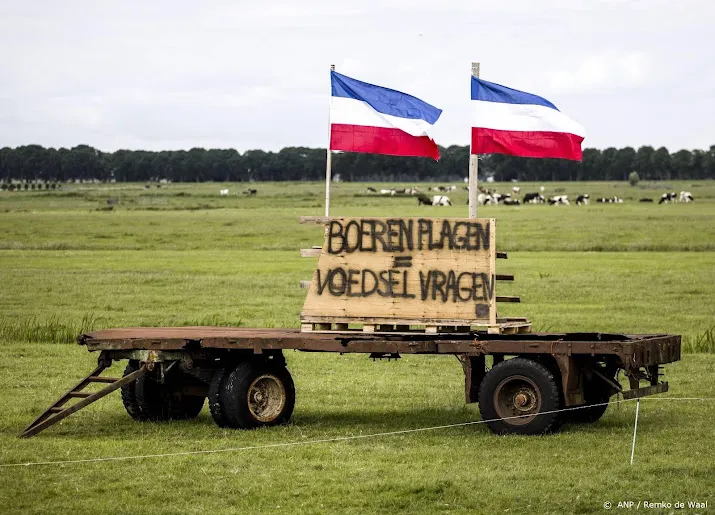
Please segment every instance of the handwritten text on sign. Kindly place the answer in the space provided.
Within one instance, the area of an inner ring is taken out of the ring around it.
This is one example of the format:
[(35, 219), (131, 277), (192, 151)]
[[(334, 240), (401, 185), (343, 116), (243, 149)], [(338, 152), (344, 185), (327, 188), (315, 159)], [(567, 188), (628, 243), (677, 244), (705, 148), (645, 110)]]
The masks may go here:
[(373, 318), (481, 320), (490, 318), (494, 303), (494, 219), (373, 218), (331, 219), (326, 228), (324, 245), (303, 310), (302, 316), (331, 316), (351, 318)]

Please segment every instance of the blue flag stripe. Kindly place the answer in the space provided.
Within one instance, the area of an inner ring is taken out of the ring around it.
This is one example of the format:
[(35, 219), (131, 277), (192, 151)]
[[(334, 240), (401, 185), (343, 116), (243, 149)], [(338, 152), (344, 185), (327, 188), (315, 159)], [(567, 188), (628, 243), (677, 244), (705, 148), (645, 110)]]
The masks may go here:
[(558, 109), (554, 104), (539, 96), (521, 91), (473, 77), (471, 83), (471, 99), (476, 100), (502, 103), (517, 104), (528, 104), (545, 106), (554, 109), (558, 111)]
[(363, 101), (382, 114), (411, 119), (421, 119), (433, 125), (441, 115), (441, 110), (413, 96), (401, 92), (360, 81), (335, 72), (331, 70), (331, 84), (332, 96), (349, 98)]

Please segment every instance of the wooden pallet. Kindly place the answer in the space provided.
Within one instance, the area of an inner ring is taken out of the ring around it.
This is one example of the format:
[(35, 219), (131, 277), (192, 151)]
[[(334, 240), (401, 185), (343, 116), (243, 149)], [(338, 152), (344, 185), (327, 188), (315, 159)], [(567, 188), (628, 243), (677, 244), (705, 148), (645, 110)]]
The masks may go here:
[(363, 333), (386, 334), (461, 334), (473, 332), (486, 332), (490, 334), (518, 334), (531, 332), (531, 322), (525, 318), (499, 318), (496, 325), (474, 321), (463, 320), (459, 321), (432, 321), (426, 324), (424, 320), (390, 320), (383, 323), (379, 323), (373, 320), (347, 320), (331, 321), (327, 318), (317, 321), (302, 320), (301, 332), (336, 333)]

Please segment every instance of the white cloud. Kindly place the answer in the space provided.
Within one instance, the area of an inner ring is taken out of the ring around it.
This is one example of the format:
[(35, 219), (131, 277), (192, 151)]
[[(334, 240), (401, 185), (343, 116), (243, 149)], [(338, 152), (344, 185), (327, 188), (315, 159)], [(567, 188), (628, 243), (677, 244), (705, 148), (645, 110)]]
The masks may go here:
[(550, 90), (558, 92), (581, 93), (628, 88), (634, 88), (642, 86), (649, 80), (653, 80), (653, 69), (650, 57), (640, 52), (628, 52), (620, 55), (613, 53), (589, 56), (581, 60), (573, 69), (552, 71), (548, 72), (548, 86)]
[[(676, 4), (665, 0), (513, 0), (494, 3), (469, 0), (364, 0), (360, 2), (333, 0), (272, 1), (236, 0), (151, 0), (76, 0), (60, 3), (50, 0), (27, 2), (0, 2), (0, 147), (36, 143), (55, 146), (85, 143), (109, 150), (119, 147), (155, 148), (202, 145), (276, 150), (287, 145), (325, 146), (329, 89), (328, 66), (333, 62), (341, 73), (413, 94), (444, 110), (432, 134), (440, 144), (467, 144), (469, 136), (469, 72), (471, 60), (481, 61), (483, 78), (546, 96), (588, 129), (588, 145), (708, 146), (715, 142), (715, 108), (710, 98), (715, 87), (715, 77), (706, 64), (715, 60), (715, 36), (711, 30), (715, 2), (684, 0)], [(674, 116), (683, 113), (676, 124), (662, 124), (656, 120)]]

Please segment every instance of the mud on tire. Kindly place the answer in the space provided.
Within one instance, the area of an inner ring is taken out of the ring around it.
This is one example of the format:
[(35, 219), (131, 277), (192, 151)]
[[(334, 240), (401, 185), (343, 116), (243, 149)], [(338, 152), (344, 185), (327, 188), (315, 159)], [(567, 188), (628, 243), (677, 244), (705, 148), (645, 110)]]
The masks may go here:
[(286, 423), (290, 420), (295, 404), (295, 387), (290, 374), (285, 366), (268, 362), (246, 362), (238, 365), (227, 375), (220, 389), (219, 399), (222, 411), (228, 427), (248, 429), (266, 426), (273, 426)]

